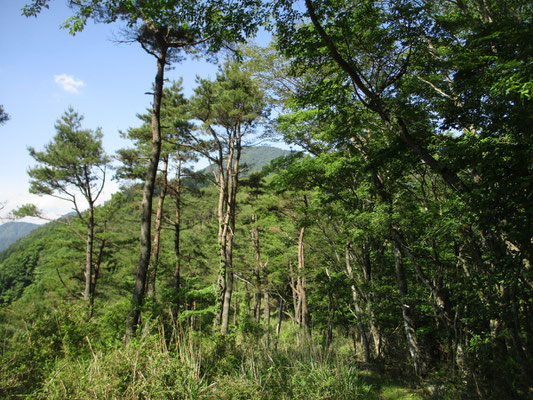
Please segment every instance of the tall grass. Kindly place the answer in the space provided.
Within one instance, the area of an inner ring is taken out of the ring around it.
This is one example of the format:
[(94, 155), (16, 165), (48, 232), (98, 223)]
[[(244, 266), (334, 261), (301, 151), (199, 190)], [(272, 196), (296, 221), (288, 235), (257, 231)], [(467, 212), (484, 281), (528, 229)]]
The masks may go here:
[(143, 335), (125, 345), (98, 349), (87, 336), (83, 339), (88, 350), (84, 356), (68, 356), (74, 352), (65, 352), (63, 356), (57, 358), (47, 371), (41, 385), (26, 398), (35, 399), (122, 399), (126, 400), (141, 399), (151, 400), (168, 399), (200, 400), (209, 399), (263, 399), (267, 400), (300, 399), (386, 399), (358, 368), (356, 361), (348, 351), (344, 351), (341, 341), (328, 349), (317, 344), (310, 338), (295, 340), (297, 332), (287, 332), (276, 347), (267, 344), (265, 340), (251, 340), (241, 332), (224, 335), (200, 333), (172, 328), (172, 332), (165, 332), (163, 324), (156, 323), (146, 328)]

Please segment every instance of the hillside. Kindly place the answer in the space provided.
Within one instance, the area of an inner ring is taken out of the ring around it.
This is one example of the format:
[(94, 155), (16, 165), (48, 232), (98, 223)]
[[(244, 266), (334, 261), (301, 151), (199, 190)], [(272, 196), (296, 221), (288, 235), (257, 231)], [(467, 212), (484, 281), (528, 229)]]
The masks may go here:
[[(240, 163), (241, 177), (244, 177), (254, 172), (260, 171), (268, 165), (272, 161), (280, 157), (290, 155), (290, 151), (271, 146), (253, 146), (243, 148), (241, 155)], [(213, 166), (210, 165), (197, 172), (196, 179), (191, 179), (187, 178), (185, 181), (185, 185), (191, 188), (199, 188), (208, 186), (208, 182), (212, 177)]]
[(243, 168), (244, 175), (259, 171), (269, 164), (272, 161), (280, 157), (290, 154), (290, 151), (284, 150), (276, 147), (268, 146), (258, 146), (256, 147), (247, 147), (243, 149), (240, 162)]
[(30, 223), (22, 222), (8, 222), (0, 225), (0, 252), (4, 250), (14, 243), (19, 239), (24, 237), (30, 233), (34, 229), (40, 225)]
[[(241, 175), (245, 176), (251, 173), (259, 171), (268, 165), (272, 161), (280, 157), (289, 155), (292, 152), (275, 147), (269, 146), (253, 146), (251, 147), (244, 147), (241, 153), (240, 164)], [(209, 175), (212, 170), (213, 166), (209, 166), (198, 172), (204, 175)]]
[[(58, 267), (58, 263), (62, 265), (68, 261), (68, 257), (63, 261), (63, 254), (72, 254), (64, 247), (75, 247), (79, 252), (84, 246), (72, 236), (72, 232), (67, 227), (49, 224), (10, 248), (0, 255), (0, 305), (8, 304), (22, 296), (27, 286), (37, 287), (45, 284), (48, 291), (56, 293), (57, 289), (54, 285), (63, 285), (57, 275), (62, 273), (61, 267), (50, 272), (47, 268)], [(130, 243), (136, 239), (138, 226), (134, 211), (126, 212), (126, 210), (134, 210), (140, 201), (136, 188), (131, 188), (124, 192), (117, 193), (114, 199), (105, 207), (99, 209), (99, 213), (109, 213), (112, 208), (112, 216), (108, 217), (110, 223), (117, 224), (108, 226), (109, 231), (120, 231), (121, 243)], [(243, 177), (252, 172), (259, 171), (277, 158), (291, 153), (288, 151), (268, 146), (248, 147), (243, 150), (241, 158), (243, 168), (242, 173)], [(192, 212), (195, 216), (190, 218), (194, 221), (204, 219), (198, 210), (204, 210), (205, 214), (211, 214), (208, 210), (210, 206), (206, 199), (213, 195), (210, 184), (205, 181), (200, 183), (190, 179), (186, 185), (190, 187), (202, 188), (204, 194), (196, 195), (200, 197), (183, 200), (196, 204), (197, 209), (185, 210), (186, 215)], [(25, 227), (35, 229), (38, 225), (17, 222), (10, 222), (0, 227), (7, 227), (4, 232), (15, 232), (18, 226), (20, 232)], [(134, 258), (129, 255), (114, 261), (115, 265), (134, 264)], [(81, 270), (68, 269), (69, 273), (63, 272), (75, 279), (82, 279)], [(194, 254), (198, 255), (202, 246), (193, 244)], [(209, 166), (200, 173), (209, 174)], [(131, 280), (132, 276), (126, 275), (125, 280)], [(57, 243), (58, 248), (49, 245), (53, 243)], [(42, 273), (33, 274), (36, 269)], [(202, 239), (205, 243), (209, 244), (209, 240)], [(135, 254), (133, 247), (130, 254)], [(188, 240), (187, 235), (184, 240)], [(124, 283), (120, 286), (124, 288)]]

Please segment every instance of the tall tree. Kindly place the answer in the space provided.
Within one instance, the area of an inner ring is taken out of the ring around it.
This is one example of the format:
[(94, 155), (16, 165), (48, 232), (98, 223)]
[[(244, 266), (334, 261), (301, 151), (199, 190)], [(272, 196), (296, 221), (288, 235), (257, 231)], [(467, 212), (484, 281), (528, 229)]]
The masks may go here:
[[(191, 157), (180, 148), (181, 139), (190, 128), (190, 124), (187, 120), (186, 111), (187, 102), (182, 92), (181, 79), (163, 90), (160, 121), (161, 125), (161, 152), (160, 156), (163, 161), (163, 167), (160, 174), (160, 188), (156, 211), (151, 258), (145, 292), (151, 295), (155, 294), (155, 286), (163, 221), (164, 220), (163, 207), (168, 190), (169, 182), (168, 175), (169, 169), (173, 167), (172, 160), (176, 159), (176, 167), (181, 175), (182, 163), (187, 162)], [(151, 128), (151, 112), (137, 116), (143, 123), (141, 127), (128, 129), (122, 136), (134, 141), (135, 148), (121, 149), (117, 152), (117, 157), (123, 164), (117, 168), (117, 178), (133, 180), (141, 179), (147, 172), (152, 139)]]
[(258, 210), (259, 206), (258, 204), (260, 195), (263, 194), (265, 184), (262, 172), (254, 172), (247, 177), (241, 184), (247, 188), (248, 196), (247, 203), (251, 207), (250, 224), (250, 235), (254, 252), (254, 276), (255, 280), (254, 295), (254, 315), (256, 322), (260, 323), (261, 299), (261, 295), (264, 301), (263, 310), (264, 323), (268, 333), (268, 329), (270, 325), (270, 300), (268, 282), (268, 262), (261, 257), (261, 241), (260, 239), (262, 232), (260, 225), (260, 213)]
[[(258, 28), (258, 19), (261, 13), (261, 2), (254, 0), (242, 1), (237, 7), (232, 1), (222, 0), (207, 2), (195, 0), (187, 1), (169, 0), (162, 2), (120, 0), (116, 2), (85, 0), (68, 3), (75, 9), (75, 14), (66, 21), (64, 26), (74, 33), (83, 29), (89, 19), (110, 23), (119, 20), (123, 21), (129, 29), (129, 37), (140, 44), (144, 50), (156, 58), (157, 69), (154, 86), (151, 124), (152, 130), (152, 145), (149, 162), (144, 184), (141, 210), (140, 253), (132, 299), (132, 305), (127, 324), (126, 337), (131, 337), (135, 332), (139, 323), (144, 296), (148, 266), (150, 262), (151, 244), (152, 199), (161, 149), (161, 137), (160, 114), (165, 68), (169, 62), (181, 59), (179, 56), (188, 51), (201, 49), (207, 54), (214, 55), (227, 43), (242, 42)], [(37, 15), (44, 7), (48, 7), (49, 0), (34, 0), (24, 7), (23, 12), (27, 15)]]
[[(85, 236), (86, 248), (84, 300), (92, 307), (95, 293), (95, 279), (93, 267), (94, 263), (93, 255), (95, 220), (95, 204), (103, 190), (105, 181), (106, 169), (109, 159), (104, 152), (102, 144), (102, 133), (100, 129), (94, 131), (82, 129), (81, 123), (83, 116), (69, 108), (55, 124), (56, 134), (51, 142), (45, 146), (44, 151), (37, 151), (29, 146), (30, 155), (37, 161), (38, 165), (29, 169), (28, 173), (30, 177), (30, 193), (42, 195), (48, 195), (71, 202), (76, 213), (88, 230)], [(78, 197), (79, 193), (85, 199), (88, 209), (86, 215), (82, 212)]]
[(193, 116), (203, 124), (199, 127), (200, 137), (190, 137), (190, 144), (208, 158), (214, 165), (213, 173), (219, 192), (217, 212), (219, 222), (218, 235), (218, 242), (220, 257), (218, 281), (218, 303), (219, 311), (217, 318), (222, 333), (226, 333), (228, 329), (231, 299), (233, 288), (233, 243), (235, 231), (235, 217), (240, 168), (239, 163), (242, 149), (246, 139), (251, 137), (257, 124), (265, 112), (264, 95), (256, 83), (247, 72), (241, 71), (238, 63), (229, 61), (222, 68), (215, 81), (201, 80), (195, 95), (191, 100), (191, 111)]
[[(409, 279), (411, 266), (417, 281), (430, 292), (439, 326), (449, 327), (450, 348), (468, 346), (458, 327), (463, 322), (480, 334), (490, 336), (495, 355), (525, 363), (528, 337), (532, 337), (528, 322), (520, 316), (528, 307), (531, 287), (529, 274), (531, 261), (531, 229), (525, 225), (531, 218), (530, 196), (531, 176), (531, 137), (525, 124), (531, 119), (531, 46), (519, 44), (531, 35), (531, 7), (525, 2), (477, 1), (408, 3), (401, 1), (320, 2), (305, 0), (296, 8), (291, 2), (279, 1), (278, 15), (279, 48), (291, 59), (294, 70), (317, 73), (317, 79), (307, 81), (291, 104), (300, 111), (292, 121), (298, 123), (287, 132), (301, 144), (312, 143), (316, 154), (326, 151), (324, 143), (362, 153), (366, 159), (362, 165), (375, 176), (365, 178), (380, 199), (379, 179), (392, 201), (391, 215), (402, 220), (401, 226), (393, 219), (387, 241), (396, 241)], [(444, 261), (443, 253), (464, 267), (465, 276), (454, 274), (452, 266)], [(413, 225), (424, 226), (432, 240), (425, 239), (412, 229)], [(473, 303), (484, 310), (468, 319), (459, 315), (474, 309)], [(309, 131), (311, 126), (317, 129), (313, 139), (297, 130)], [(444, 237), (463, 244), (452, 250)], [(483, 283), (476, 284), (470, 280), (473, 270)], [(340, 116), (336, 129), (328, 129), (335, 117)], [(405, 154), (413, 154), (420, 163), (409, 161)], [(424, 263), (426, 257), (434, 261), (434, 268)], [(448, 189), (434, 180), (436, 174)], [(351, 93), (342, 100), (338, 95), (344, 92)], [(435, 204), (439, 204), (440, 213), (433, 213)], [(412, 209), (425, 210), (426, 214), (414, 213)]]

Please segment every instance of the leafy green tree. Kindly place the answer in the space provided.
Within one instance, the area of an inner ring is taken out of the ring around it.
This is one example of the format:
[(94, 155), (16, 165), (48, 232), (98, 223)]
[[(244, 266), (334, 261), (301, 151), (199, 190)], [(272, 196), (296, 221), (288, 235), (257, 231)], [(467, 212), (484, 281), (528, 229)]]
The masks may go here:
[(207, 157), (215, 166), (213, 173), (219, 192), (217, 212), (219, 222), (218, 241), (220, 255), (218, 289), (220, 311), (219, 322), (222, 333), (226, 333), (228, 329), (231, 300), (233, 288), (233, 245), (235, 230), (235, 218), (240, 169), (239, 163), (243, 146), (253, 138), (254, 129), (267, 111), (263, 93), (247, 72), (241, 71), (238, 63), (229, 61), (222, 68), (215, 81), (201, 80), (194, 96), (191, 100), (191, 115), (202, 123), (198, 128), (200, 135), (190, 137), (190, 145)]
[[(191, 126), (187, 119), (186, 112), (187, 101), (183, 95), (181, 82), (175, 82), (169, 87), (163, 89), (163, 93), (161, 109), (161, 129), (162, 141), (160, 158), (164, 161), (161, 173), (159, 197), (156, 211), (151, 260), (148, 273), (148, 279), (145, 291), (152, 296), (155, 292), (155, 281), (159, 254), (161, 230), (164, 217), (163, 208), (166, 196), (169, 190), (169, 168), (173, 168), (171, 162), (175, 160), (178, 178), (176, 185), (171, 184), (173, 193), (179, 197), (181, 190), (181, 177), (185, 163), (190, 160), (191, 156), (184, 148), (180, 148), (180, 144)], [(135, 147), (130, 149), (120, 149), (116, 157), (123, 163), (117, 170), (117, 178), (132, 180), (139, 179), (146, 174), (151, 144), (151, 113), (137, 116), (144, 124), (138, 128), (132, 128), (121, 135), (135, 142)]]
[[(55, 128), (57, 132), (52, 141), (46, 145), (44, 151), (37, 151), (33, 148), (29, 147), (30, 154), (38, 164), (27, 171), (30, 177), (30, 192), (39, 195), (49, 195), (70, 202), (79, 219), (86, 226), (87, 232), (85, 236), (80, 235), (86, 243), (85, 280), (85, 288), (82, 297), (92, 306), (95, 294), (93, 259), (94, 248), (95, 212), (95, 204), (103, 190), (105, 182), (106, 168), (109, 160), (104, 151), (102, 144), (102, 133), (100, 129), (94, 131), (82, 129), (81, 123), (83, 117), (70, 107), (56, 123)], [(82, 212), (79, 198), (80, 194), (86, 202), (88, 209), (86, 213)], [(35, 207), (27, 207), (35, 211)]]
[[(471, 338), (454, 328), (463, 323), (465, 331), (473, 329), (488, 341), (495, 357), (527, 365), (530, 324), (520, 318), (527, 307), (521, 308), (512, 298), (528, 303), (530, 285), (519, 283), (531, 280), (523, 266), (530, 264), (530, 229), (524, 225), (530, 218), (529, 196), (530, 176), (531, 137), (523, 123), (530, 120), (529, 101), (531, 47), (519, 43), (531, 34), (529, 22), (531, 9), (522, 2), (510, 4), (498, 1), (454, 3), (435, 1), (418, 4), (395, 1), (383, 2), (315, 2), (307, 0), (297, 7), (288, 2), (278, 1), (277, 15), (279, 47), (291, 61), (292, 69), (302, 76), (300, 91), (288, 102), (297, 111), (285, 120), (286, 136), (315, 154), (327, 153), (329, 146), (363, 156), (356, 176), (372, 188), (374, 199), (390, 212), (385, 248), (388, 261), (403, 263), (407, 281), (416, 279), (417, 285), (410, 284), (407, 299), (425, 289), (430, 293), (438, 325), (444, 328), (448, 354), (464, 368), (464, 348), (471, 348)], [(463, 266), (463, 273), (454, 274), (451, 259)], [(429, 236), (420, 236), (413, 226), (424, 228)], [(476, 315), (469, 312), (475, 307), (485, 310)], [(484, 368), (490, 369), (490, 359), (485, 357)], [(429, 259), (439, 268), (433, 268), (424, 261)], [(473, 270), (480, 280), (472, 283)], [(408, 159), (410, 153), (423, 164)], [(501, 176), (510, 177), (501, 183)], [(460, 246), (454, 250), (449, 243)]]
[[(147, 173), (145, 179), (141, 212), (140, 254), (132, 300), (132, 308), (128, 321), (128, 337), (132, 336), (136, 330), (140, 317), (140, 311), (143, 301), (151, 249), (151, 229), (152, 199), (161, 149), (161, 136), (160, 113), (163, 90), (165, 66), (171, 61), (181, 59), (180, 53), (201, 49), (205, 54), (214, 55), (226, 44), (242, 42), (257, 29), (262, 7), (258, 0), (249, 0), (242, 2), (236, 8), (232, 1), (222, 0), (214, 2), (170, 0), (163, 3), (122, 1), (114, 2), (88, 0), (71, 3), (75, 11), (74, 15), (65, 21), (64, 27), (69, 28), (72, 34), (83, 29), (89, 18), (109, 23), (121, 20), (130, 28), (130, 38), (141, 45), (143, 49), (156, 58), (157, 66), (154, 88), (151, 124), (152, 128), (152, 145)], [(48, 7), (48, 0), (35, 0), (24, 7), (23, 13), (27, 15), (37, 15), (44, 7)]]

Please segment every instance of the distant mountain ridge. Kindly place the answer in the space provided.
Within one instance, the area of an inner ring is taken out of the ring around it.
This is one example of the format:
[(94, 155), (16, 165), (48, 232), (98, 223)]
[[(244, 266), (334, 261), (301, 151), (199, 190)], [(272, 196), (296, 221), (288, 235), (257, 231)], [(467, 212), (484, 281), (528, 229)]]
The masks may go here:
[(244, 175), (259, 171), (268, 165), (272, 161), (280, 157), (290, 155), (290, 151), (270, 146), (259, 146), (255, 147), (245, 147), (242, 151), (240, 160), (240, 164), (244, 166)]
[[(64, 225), (55, 223), (37, 225), (20, 222), (12, 222), (0, 226), (0, 232), (11, 238), (2, 242), (6, 249), (0, 252), (0, 306), (7, 305), (21, 298), (27, 289), (30, 299), (37, 287), (47, 287), (46, 291), (55, 291), (59, 287), (65, 287), (60, 283), (61, 279), (76, 279), (81, 278), (79, 265), (72, 261), (71, 253), (76, 251), (77, 247), (64, 244), (77, 240)], [(113, 234), (126, 236), (125, 242), (132, 243), (137, 239), (138, 221), (131, 216), (136, 212), (141, 199), (141, 185), (136, 185), (122, 189), (124, 196), (117, 196), (116, 200), (117, 206), (112, 218), (123, 219), (112, 229)], [(197, 224), (198, 219), (210, 218), (209, 206), (205, 204), (217, 190), (207, 181), (194, 176), (185, 178), (183, 183), (192, 188), (201, 190), (188, 191), (183, 194), (194, 200), (195, 206), (185, 208), (184, 213), (198, 213), (189, 229), (202, 231), (204, 222)], [(242, 176), (244, 177), (256, 171), (260, 171), (274, 160), (280, 157), (290, 155), (290, 151), (268, 146), (244, 148), (241, 156)], [(129, 251), (112, 261), (130, 265), (134, 263)], [(204, 175), (210, 175), (209, 167), (200, 172)], [(71, 218), (73, 213), (68, 213), (61, 218)], [(196, 241), (194, 234), (188, 241)], [(199, 245), (197, 242), (194, 246), (195, 252)], [(207, 194), (198, 194), (204, 190)], [(35, 287), (28, 289), (33, 284)], [(202, 207), (206, 212), (202, 213)]]
[[(292, 153), (290, 151), (271, 146), (251, 146), (242, 148), (240, 160), (241, 177), (245, 177), (251, 173), (260, 171), (271, 163), (270, 162), (280, 157), (287, 156)], [(204, 187), (209, 184), (205, 180), (202, 181), (201, 176), (212, 176), (212, 172), (215, 167), (212, 164), (199, 171), (195, 179), (186, 179), (184, 182), (186, 186), (196, 188)]]
[(14, 243), (19, 239), (24, 237), (30, 233), (34, 229), (40, 225), (24, 222), (8, 222), (0, 225), (0, 252), (4, 250)]
[[(260, 171), (272, 161), (280, 157), (290, 155), (290, 151), (271, 146), (251, 146), (242, 148), (239, 166), (242, 168), (242, 175), (245, 176), (254, 172)], [(209, 166), (200, 171), (203, 173), (210, 173), (214, 166)]]

